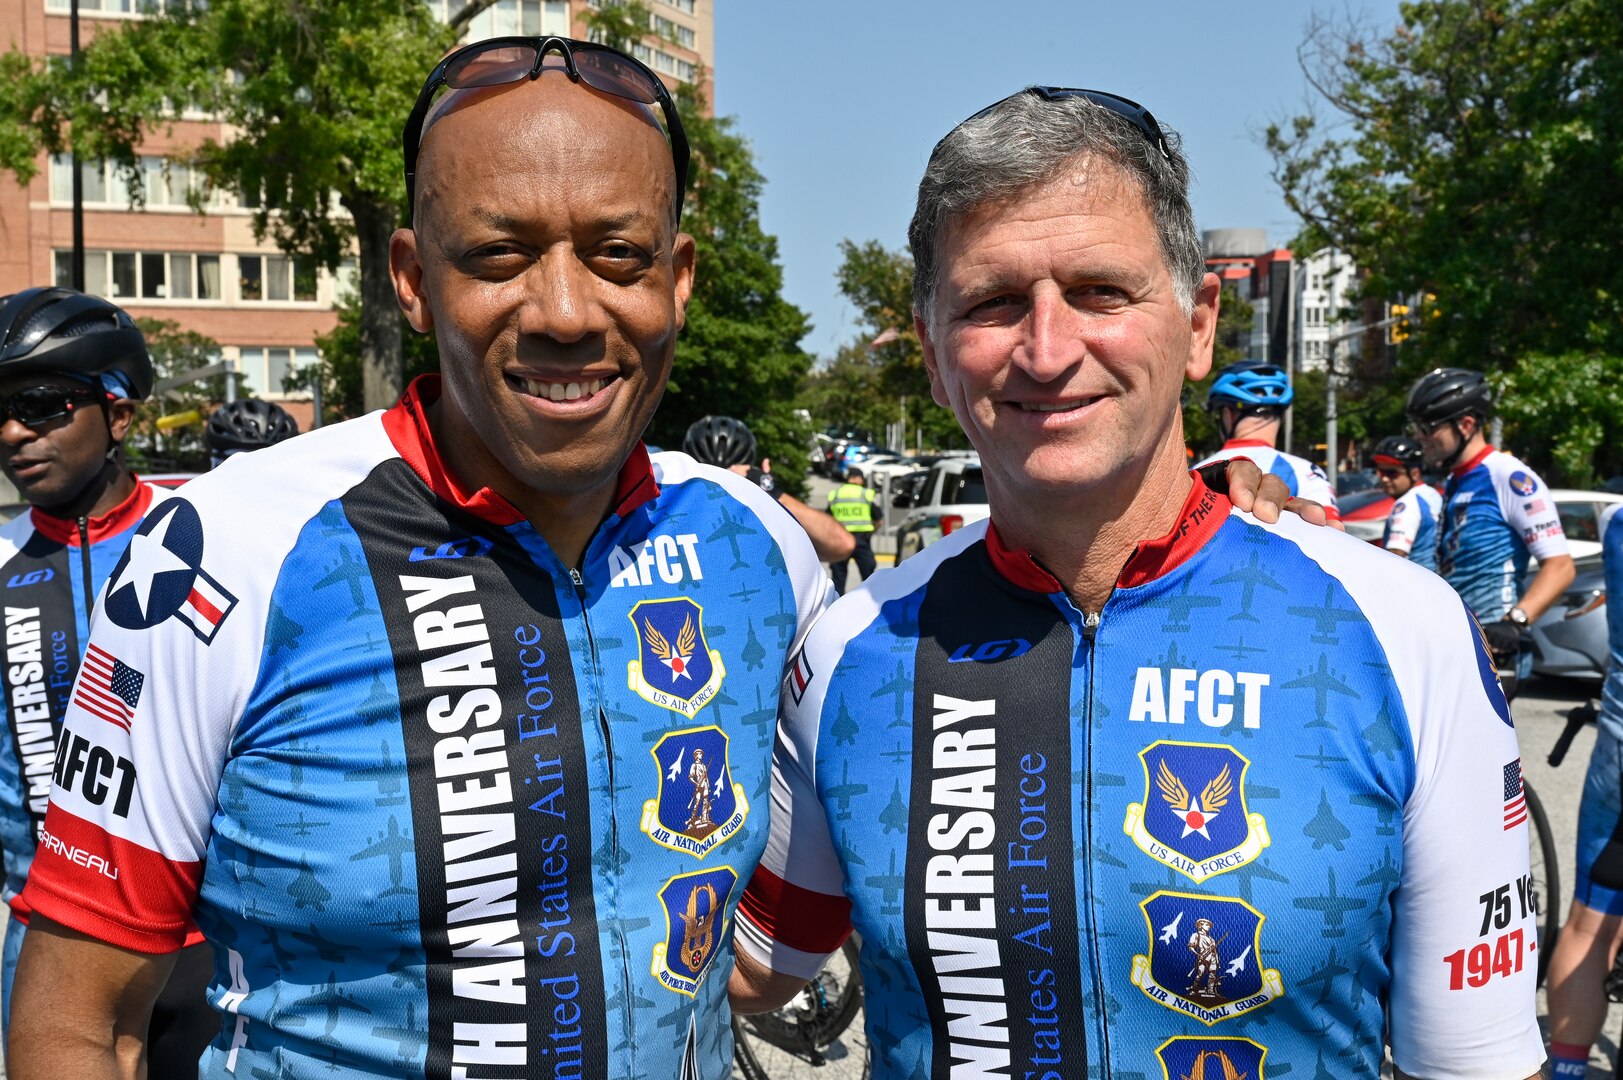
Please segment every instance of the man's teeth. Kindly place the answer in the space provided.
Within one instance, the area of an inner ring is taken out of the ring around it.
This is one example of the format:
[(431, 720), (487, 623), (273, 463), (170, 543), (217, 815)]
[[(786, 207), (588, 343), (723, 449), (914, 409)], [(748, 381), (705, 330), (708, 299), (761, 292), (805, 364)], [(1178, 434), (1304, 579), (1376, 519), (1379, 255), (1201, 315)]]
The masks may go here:
[(600, 378), (584, 382), (552, 382), (530, 379), (520, 380), (527, 394), (531, 396), (557, 402), (570, 401), (595, 394), (607, 387), (612, 379)]
[(1087, 401), (1069, 403), (1047, 404), (1027, 402), (1020, 405), (1022, 410), (1027, 411), (1050, 413), (1056, 412), (1073, 411), (1086, 405)]

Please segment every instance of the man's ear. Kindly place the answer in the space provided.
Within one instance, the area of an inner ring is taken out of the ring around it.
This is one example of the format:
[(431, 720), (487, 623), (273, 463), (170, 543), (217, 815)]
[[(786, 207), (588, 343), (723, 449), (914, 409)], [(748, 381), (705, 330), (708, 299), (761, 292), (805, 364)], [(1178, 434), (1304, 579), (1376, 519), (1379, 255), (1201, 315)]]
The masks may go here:
[(1210, 372), (1220, 305), (1221, 283), (1216, 274), (1207, 273), (1196, 291), (1191, 317), (1191, 336), (1190, 353), (1186, 364), (1185, 377), (1192, 382), (1198, 381)]
[(114, 442), (122, 442), (132, 426), (136, 413), (136, 404), (132, 399), (120, 398), (107, 404), (106, 409), (107, 423), (111, 437)]
[(926, 321), (916, 309), (913, 314), (914, 326), (921, 345), (924, 363), (930, 383), (932, 399), (940, 406), (951, 409), (952, 405), (947, 395), (940, 377), (937, 352)]
[(433, 316), (425, 286), (422, 262), (419, 257), (419, 236), (414, 229), (398, 229), (391, 238), (389, 252), (390, 272), (399, 305), (410, 326), (419, 333), (430, 333), (433, 329)]

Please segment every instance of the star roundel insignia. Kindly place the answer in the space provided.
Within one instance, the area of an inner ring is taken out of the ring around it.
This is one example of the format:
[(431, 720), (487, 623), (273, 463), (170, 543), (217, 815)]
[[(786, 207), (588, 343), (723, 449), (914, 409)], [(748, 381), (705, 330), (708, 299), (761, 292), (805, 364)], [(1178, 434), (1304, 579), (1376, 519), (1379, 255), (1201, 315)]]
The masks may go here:
[(144, 629), (156, 626), (177, 613), (190, 595), (201, 564), (203, 533), (196, 510), (182, 499), (171, 499), (146, 518), (114, 572), (104, 603), (105, 612), (115, 624), (128, 629)]

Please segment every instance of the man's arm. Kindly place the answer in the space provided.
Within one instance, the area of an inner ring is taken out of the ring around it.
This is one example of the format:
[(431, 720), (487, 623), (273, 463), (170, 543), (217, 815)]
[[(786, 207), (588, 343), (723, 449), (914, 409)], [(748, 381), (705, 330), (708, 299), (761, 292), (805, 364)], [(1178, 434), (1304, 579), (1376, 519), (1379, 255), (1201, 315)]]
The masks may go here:
[(824, 562), (838, 562), (849, 558), (854, 551), (856, 544), (855, 537), (835, 520), (830, 514), (817, 510), (791, 495), (784, 493), (779, 496), (779, 501), (806, 531), (820, 560)]
[(1574, 561), (1570, 555), (1560, 555), (1541, 560), (1538, 571), (1517, 605), (1526, 613), (1530, 622), (1536, 622), (1547, 609), (1558, 600), (1575, 579), (1576, 573)]
[(35, 913), (31, 919), (18, 966), (10, 1010), (11, 1022), (7, 1040), (9, 1076), (14, 1080), (132, 1080), (145, 1074), (145, 1044), (152, 1006), (173, 968), (176, 954), (148, 955), (106, 944)]
[(735, 967), (728, 984), (729, 1001), (734, 1012), (747, 1015), (768, 1012), (783, 1007), (810, 981), (799, 976), (773, 971), (742, 950), (736, 950)]

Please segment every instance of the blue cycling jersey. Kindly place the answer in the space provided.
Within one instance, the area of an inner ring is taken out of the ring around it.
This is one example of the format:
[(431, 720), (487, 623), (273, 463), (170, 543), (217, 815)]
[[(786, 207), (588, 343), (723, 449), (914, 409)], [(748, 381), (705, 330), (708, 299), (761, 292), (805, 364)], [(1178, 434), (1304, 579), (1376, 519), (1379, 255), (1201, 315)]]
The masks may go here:
[(1444, 491), (1444, 512), (1438, 553), (1439, 569), (1483, 624), (1503, 619), (1521, 596), (1531, 556), (1541, 559), (1569, 554), (1554, 500), (1538, 475), (1516, 457), (1489, 447), (1453, 471)]
[(1442, 496), (1431, 485), (1422, 483), (1413, 487), (1396, 500), (1386, 523), (1381, 546), (1387, 550), (1405, 554), (1409, 560), (1429, 570), (1437, 570), (1437, 553)]
[(1032, 556), (1005, 547), (994, 524), (966, 527), (834, 604), (792, 666), (775, 762), (771, 836), (737, 923), (739, 946), (776, 971), (809, 978), (852, 926), (861, 934), (865, 1001), (877, 1077), (1294, 1076), (1378, 1077), (1387, 1040), (1402, 1071), (1412, 1076), (1526, 1078), (1544, 1058), (1533, 1005), (1537, 918), (1527, 891), (1527, 838), (1516, 737), (1485, 648), (1462, 603), (1439, 578), (1338, 533), (1292, 520), (1264, 527), (1197, 483), (1173, 532), (1138, 547), (1098, 616), (1085, 616)]
[(1604, 684), (1600, 720), (1601, 725), (1611, 731), (1614, 737), (1623, 743), (1623, 517), (1615, 512), (1606, 524), (1602, 539), (1604, 577), (1608, 596), (1620, 599), (1606, 605), (1610, 660)]
[(221, 1033), (200, 1062), (204, 1079), (280, 1076), (444, 1078), (728, 1077), (732, 1056), (725, 1001), (733, 910), (764, 842), (777, 693), (787, 652), (829, 596), (828, 580), (795, 520), (745, 477), (637, 448), (579, 567), (565, 567), (527, 520), (493, 491), (465, 492), (444, 469), (426, 418), (438, 379), (419, 381), (401, 406), (228, 461), (148, 519), (106, 591), (90, 640), (114, 660), (114, 693), (129, 708), (126, 724), (70, 708), (42, 850), (26, 896), (53, 919), (129, 949), (171, 951), (192, 911), (219, 956), (211, 1000), (222, 1015)]

